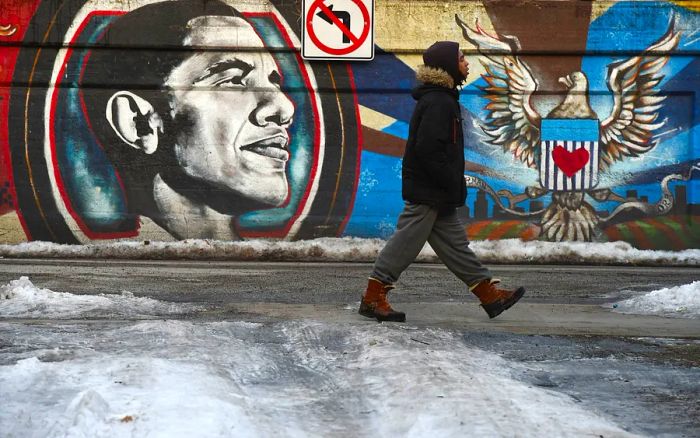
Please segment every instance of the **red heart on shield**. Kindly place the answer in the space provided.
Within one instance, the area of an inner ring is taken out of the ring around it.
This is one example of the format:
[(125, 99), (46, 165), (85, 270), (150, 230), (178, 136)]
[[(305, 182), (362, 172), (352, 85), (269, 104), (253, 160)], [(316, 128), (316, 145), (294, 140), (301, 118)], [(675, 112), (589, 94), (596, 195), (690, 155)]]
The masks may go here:
[(563, 146), (556, 146), (552, 152), (552, 157), (554, 162), (564, 173), (567, 177), (571, 177), (584, 167), (587, 163), (589, 159), (589, 153), (586, 149), (582, 148), (577, 149), (572, 152), (567, 151)]

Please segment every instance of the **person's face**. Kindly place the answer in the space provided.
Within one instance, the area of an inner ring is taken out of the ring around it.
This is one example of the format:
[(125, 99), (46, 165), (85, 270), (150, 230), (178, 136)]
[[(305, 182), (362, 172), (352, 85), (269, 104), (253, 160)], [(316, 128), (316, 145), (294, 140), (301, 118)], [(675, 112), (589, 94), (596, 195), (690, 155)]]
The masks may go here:
[[(176, 157), (184, 172), (191, 177), (265, 205), (279, 206), (287, 199), (288, 187), (285, 170), (289, 156), (289, 136), (286, 128), (290, 125), (294, 111), (293, 103), (280, 89), (281, 75), (273, 58), (265, 49), (263, 43), (249, 23), (238, 17), (209, 16), (196, 18), (187, 24), (192, 28), (185, 42), (185, 46), (224, 47), (245, 47), (247, 51), (200, 51), (185, 60), (171, 72), (165, 84), (171, 95), (171, 114), (177, 131), (174, 136)], [(250, 50), (251, 46), (261, 50)]]
[(458, 53), (458, 64), (460, 73), (462, 74), (464, 78), (468, 78), (469, 68), (469, 64), (466, 58), (463, 53), (460, 50)]

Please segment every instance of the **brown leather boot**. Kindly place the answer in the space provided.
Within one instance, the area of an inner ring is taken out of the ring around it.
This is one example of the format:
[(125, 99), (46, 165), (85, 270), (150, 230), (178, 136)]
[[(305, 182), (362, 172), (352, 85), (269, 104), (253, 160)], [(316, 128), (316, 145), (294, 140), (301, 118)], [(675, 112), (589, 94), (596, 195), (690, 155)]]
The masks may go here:
[(362, 315), (371, 318), (375, 318), (380, 322), (384, 321), (405, 322), (405, 313), (393, 310), (386, 297), (388, 291), (395, 287), (389, 284), (385, 284), (378, 280), (373, 278), (369, 278), (367, 289), (362, 297), (359, 312)]
[(509, 290), (500, 289), (495, 285), (500, 281), (491, 279), (482, 281), (470, 289), (480, 300), (482, 306), (489, 316), (489, 318), (494, 318), (515, 304), (525, 293), (525, 289), (520, 287), (513, 291)]

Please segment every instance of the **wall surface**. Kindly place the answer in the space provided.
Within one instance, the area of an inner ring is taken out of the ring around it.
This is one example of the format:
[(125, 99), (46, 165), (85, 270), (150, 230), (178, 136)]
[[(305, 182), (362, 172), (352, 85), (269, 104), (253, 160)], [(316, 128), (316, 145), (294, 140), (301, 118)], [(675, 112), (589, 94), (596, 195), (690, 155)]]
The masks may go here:
[[(203, 238), (234, 240), (257, 237), (303, 239), (327, 236), (389, 237), (401, 208), (401, 161), (414, 101), (410, 94), (423, 49), (438, 40), (458, 40), (470, 63), (470, 76), (460, 91), (465, 141), (466, 206), (459, 210), (470, 239), (522, 238), (528, 240), (627, 241), (642, 249), (700, 248), (700, 168), (700, 80), (700, 1), (480, 1), (380, 0), (374, 7), (375, 58), (369, 62), (305, 61), (300, 57), (301, 0), (181, 0), (1, 0), (0, 23), (0, 244), (36, 240), (77, 243), (115, 239), (160, 240)], [(352, 7), (350, 0), (325, 1), (337, 11)]]

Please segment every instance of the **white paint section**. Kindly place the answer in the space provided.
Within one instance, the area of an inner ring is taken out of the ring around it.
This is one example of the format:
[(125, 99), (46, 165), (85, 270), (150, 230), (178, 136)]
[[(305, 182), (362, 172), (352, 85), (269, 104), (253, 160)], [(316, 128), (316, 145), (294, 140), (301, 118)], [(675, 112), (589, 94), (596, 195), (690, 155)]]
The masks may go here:
[(644, 295), (634, 297), (606, 306), (607, 307), (612, 306), (613, 311), (628, 314), (655, 315), (667, 317), (687, 318), (700, 319), (700, 280), (689, 284), (655, 290)]
[[(581, 171), (580, 171), (575, 174), (573, 179), (574, 187), (578, 189), (582, 189), (584, 186), (584, 182), (583, 178), (585, 170), (590, 164), (590, 160), (588, 160), (586, 164)], [(583, 147), (588, 151), (590, 151), (589, 146), (590, 142), (584, 142), (579, 144)]]
[(547, 187), (547, 168), (546, 163), (548, 162), (548, 158), (549, 150), (548, 141), (540, 141), (540, 167), (539, 171), (540, 175), (540, 185), (543, 187)]
[[(553, 163), (552, 167), (555, 169), (555, 179), (554, 190), (563, 190), (564, 180), (564, 176), (563, 172), (559, 169), (557, 165)], [(557, 142), (555, 147), (565, 147), (566, 142), (562, 141)]]
[(380, 131), (394, 123), (396, 119), (367, 107), (362, 105), (358, 105), (360, 115), (362, 123), (362, 125)]
[(599, 158), (599, 141), (593, 142), (593, 148), (592, 153), (593, 157), (591, 161), (592, 163), (592, 171), (591, 188), (595, 188), (597, 186), (598, 182)]

